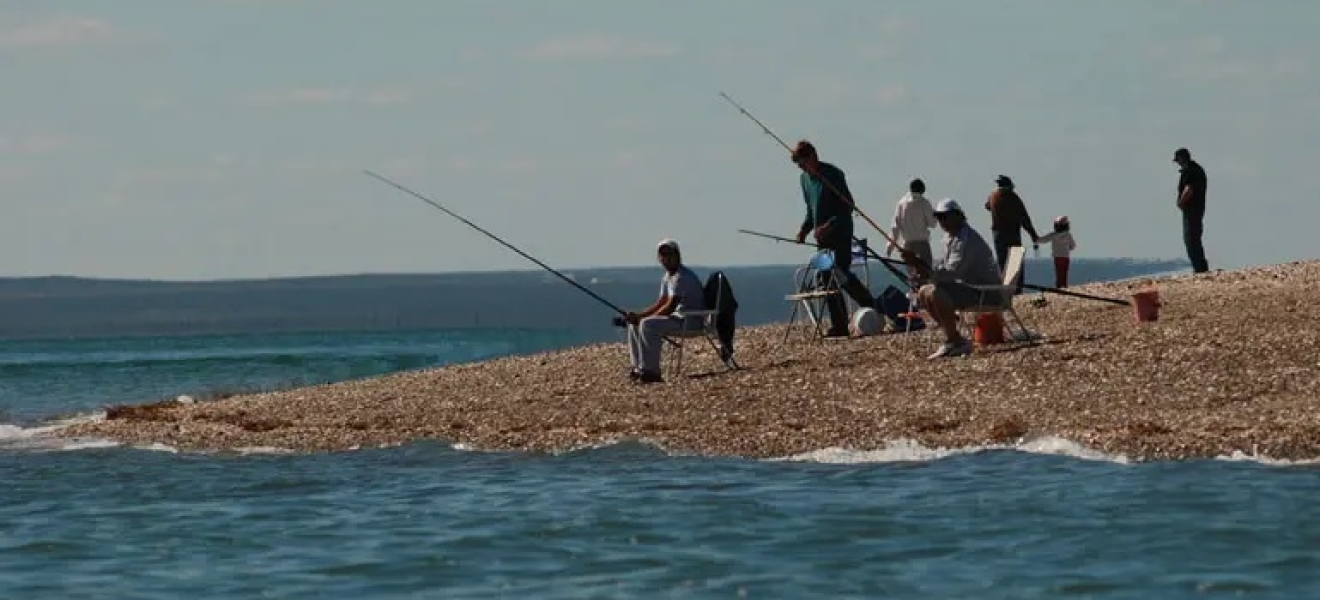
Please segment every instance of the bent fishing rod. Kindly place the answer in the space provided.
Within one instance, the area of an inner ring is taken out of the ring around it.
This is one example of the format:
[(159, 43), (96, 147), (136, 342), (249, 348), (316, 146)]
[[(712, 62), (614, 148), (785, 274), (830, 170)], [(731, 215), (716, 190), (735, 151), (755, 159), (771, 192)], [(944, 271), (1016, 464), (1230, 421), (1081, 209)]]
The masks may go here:
[[(1126, 300), (1103, 297), (1051, 287), (1030, 284), (1023, 282), (1022, 287), (1028, 289), (1044, 292), (1125, 306), (1130, 306), (1131, 302)], [(738, 232), (768, 239), (775, 241), (807, 246), (811, 244), (780, 236), (743, 229), (739, 229)], [(897, 264), (907, 264), (902, 261), (881, 256), (872, 248), (866, 245), (866, 250), (871, 257), (884, 265)]]
[[(847, 203), (851, 210), (858, 214), (890, 243), (897, 247), (902, 247), (883, 229), (865, 213), (860, 209), (849, 195), (845, 194), (826, 178), (820, 177), (821, 181), (833, 192), (835, 196)], [(773, 138), (786, 150), (791, 154), (793, 150), (788, 144), (745, 108), (724, 92), (720, 92), (720, 96), (760, 127), (765, 133)], [(918, 257), (918, 261), (924, 262)]]
[[(822, 250), (828, 250), (830, 249), (819, 244), (812, 244), (804, 241), (800, 242), (794, 239), (763, 233), (748, 230), (741, 229), (737, 230), (742, 233), (778, 241), (791, 243), (799, 245), (815, 247)], [(879, 260), (880, 264), (890, 272), (901, 282), (913, 289), (909, 276), (903, 273), (890, 263), (905, 264), (900, 261), (884, 260)], [(871, 248), (869, 244), (864, 244), (862, 240), (854, 236), (852, 240), (864, 248), (869, 257), (878, 259), (879, 255)]]
[(501, 244), (585, 293), (597, 301), (615, 311), (620, 315), (627, 315), (627, 311), (612, 303), (574, 280), (526, 253), (504, 240), (436, 202), (406, 187), (388, 179), (369, 170), (363, 170), (366, 174), (429, 204)]

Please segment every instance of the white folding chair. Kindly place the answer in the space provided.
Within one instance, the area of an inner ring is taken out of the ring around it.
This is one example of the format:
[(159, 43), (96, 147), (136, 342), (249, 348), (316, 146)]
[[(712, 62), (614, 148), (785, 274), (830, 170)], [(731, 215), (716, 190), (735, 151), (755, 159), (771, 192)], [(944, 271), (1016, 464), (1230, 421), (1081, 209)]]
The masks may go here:
[[(805, 314), (816, 337), (823, 337), (821, 330), (825, 304), (829, 297), (840, 293), (833, 271), (833, 253), (825, 248), (815, 252), (806, 264), (796, 269), (794, 273), (795, 291), (785, 296), (785, 300), (790, 303), (792, 307), (784, 337), (785, 342), (798, 325), (797, 315), (800, 309)], [(821, 280), (820, 273), (828, 273), (823, 283)]]
[[(1022, 272), (1025, 249), (1019, 245), (1010, 248), (1001, 283), (992, 285), (966, 285), (979, 291), (981, 296), (976, 306), (958, 310), (960, 320), (967, 328), (970, 337), (976, 325), (976, 316), (987, 313), (998, 313), (1008, 315), (1002, 320), (1010, 341), (1032, 341), (1040, 338), (1026, 327), (1013, 306), (1013, 302), (1017, 279)], [(1013, 331), (1013, 324), (1017, 324), (1018, 332)]]
[(678, 331), (664, 336), (669, 343), (669, 372), (675, 375), (682, 374), (682, 363), (686, 339), (705, 338), (728, 369), (734, 369), (738, 366), (733, 360), (731, 354), (726, 352), (719, 339), (717, 325), (720, 314), (719, 308), (722, 304), (724, 287), (723, 282), (724, 276), (722, 272), (715, 275), (720, 281), (716, 292), (714, 305), (704, 310), (685, 310), (681, 305), (670, 315), (682, 323), (682, 328)]

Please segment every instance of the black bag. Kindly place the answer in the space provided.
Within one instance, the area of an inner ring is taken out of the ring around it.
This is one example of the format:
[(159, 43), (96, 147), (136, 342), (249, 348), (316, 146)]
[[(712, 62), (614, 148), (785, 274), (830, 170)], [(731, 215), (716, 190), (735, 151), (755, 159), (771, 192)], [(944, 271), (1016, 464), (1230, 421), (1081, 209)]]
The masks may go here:
[(877, 297), (875, 305), (877, 309), (893, 323), (895, 332), (912, 331), (919, 331), (925, 328), (925, 322), (918, 318), (909, 320), (906, 314), (910, 308), (910, 302), (907, 296), (895, 286), (890, 285)]
[(734, 337), (736, 326), (736, 313), (739, 305), (729, 281), (722, 271), (715, 271), (708, 276), (703, 287), (703, 298), (706, 306), (718, 311), (715, 326), (721, 347), (720, 352), (721, 359), (730, 367), (737, 367), (732, 358), (734, 351)]

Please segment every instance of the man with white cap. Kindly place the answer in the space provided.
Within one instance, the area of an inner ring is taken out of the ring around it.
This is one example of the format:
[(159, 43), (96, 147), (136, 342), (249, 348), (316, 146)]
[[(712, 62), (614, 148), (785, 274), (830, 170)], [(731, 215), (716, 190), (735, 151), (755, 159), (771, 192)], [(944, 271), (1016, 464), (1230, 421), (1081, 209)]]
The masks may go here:
[[(630, 378), (641, 383), (661, 382), (661, 354), (664, 336), (677, 332), (683, 327), (683, 322), (672, 316), (678, 308), (692, 311), (705, 309), (704, 290), (701, 282), (696, 274), (682, 263), (679, 245), (675, 240), (667, 238), (657, 243), (657, 260), (665, 270), (657, 300), (650, 306), (640, 312), (629, 312), (623, 317), (628, 329), (628, 343), (631, 362)], [(689, 328), (699, 327), (701, 324), (689, 324)]]
[(910, 250), (900, 249), (904, 259), (918, 274), (919, 279), (926, 283), (918, 288), (917, 299), (945, 333), (946, 341), (930, 358), (954, 357), (969, 354), (972, 350), (972, 344), (958, 332), (958, 317), (956, 311), (981, 304), (994, 304), (1001, 300), (991, 292), (983, 292), (969, 286), (1000, 285), (1000, 273), (993, 251), (981, 235), (970, 226), (962, 209), (954, 199), (946, 198), (936, 205), (934, 212), (937, 221), (946, 234), (944, 258), (936, 264), (928, 266)]

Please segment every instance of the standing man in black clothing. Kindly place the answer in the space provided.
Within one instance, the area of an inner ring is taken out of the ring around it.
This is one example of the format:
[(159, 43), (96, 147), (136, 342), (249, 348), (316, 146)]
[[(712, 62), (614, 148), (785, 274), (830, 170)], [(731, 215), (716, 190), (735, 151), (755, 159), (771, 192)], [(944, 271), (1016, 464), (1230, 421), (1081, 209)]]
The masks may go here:
[[(807, 211), (796, 237), (798, 243), (804, 243), (808, 233), (813, 233), (818, 247), (832, 251), (833, 257), (833, 276), (843, 289), (860, 307), (872, 307), (874, 303), (869, 291), (851, 270), (853, 231), (853, 202), (843, 171), (834, 165), (819, 160), (816, 149), (809, 141), (801, 140), (791, 154), (792, 160), (801, 168), (800, 185)], [(836, 294), (829, 297), (826, 302), (832, 323), (827, 334), (830, 337), (847, 337), (849, 317), (844, 299)], [(826, 283), (831, 273), (825, 272), (818, 275), (821, 285)]]
[[(990, 195), (984, 207), (991, 213), (991, 226), (994, 249), (1001, 275), (1006, 268), (1009, 249), (1016, 246), (1022, 246), (1021, 230), (1026, 229), (1034, 244), (1038, 243), (1039, 237), (1032, 223), (1024, 203), (1014, 188), (1014, 184), (1010, 178), (1000, 174), (995, 181), (998, 187)], [(1020, 273), (1016, 282), (1016, 293), (1021, 294), (1024, 276)]]
[(1177, 205), (1182, 214), (1183, 238), (1187, 254), (1195, 273), (1206, 273), (1209, 269), (1202, 242), (1203, 226), (1206, 204), (1207, 177), (1203, 168), (1193, 160), (1187, 148), (1180, 148), (1175, 151), (1174, 160), (1180, 167)]

